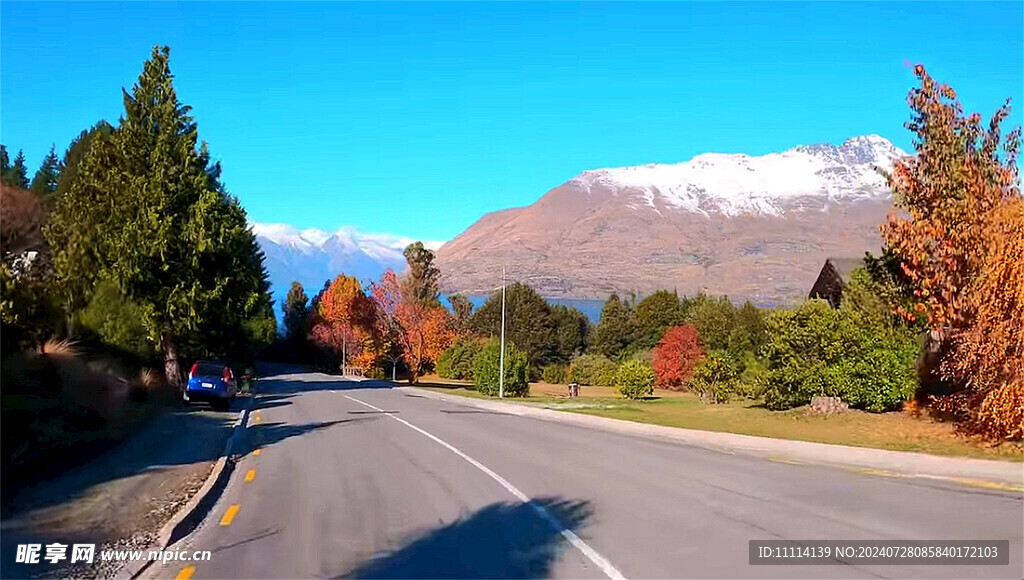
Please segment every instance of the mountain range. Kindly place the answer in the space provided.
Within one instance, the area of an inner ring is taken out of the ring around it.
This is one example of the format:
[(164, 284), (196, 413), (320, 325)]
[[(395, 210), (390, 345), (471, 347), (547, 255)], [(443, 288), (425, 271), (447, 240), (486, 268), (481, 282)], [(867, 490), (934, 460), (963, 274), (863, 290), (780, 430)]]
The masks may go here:
[[(252, 229), (265, 256), (264, 264), (267, 270), (276, 311), (281, 315), (281, 306), (292, 282), (297, 281), (302, 284), (310, 301), (326, 282), (341, 273), (356, 277), (365, 284), (376, 279), (388, 268), (401, 272), (406, 266), (403, 249), (415, 240), (388, 234), (367, 234), (349, 226), (332, 233), (313, 228), (301, 230), (289, 225), (272, 223), (253, 223)], [(427, 247), (437, 250), (442, 242), (423, 242)]]
[[(436, 252), (444, 291), (483, 295), (499, 284), (503, 265), (510, 280), (526, 282), (548, 297), (604, 299), (611, 293), (644, 295), (664, 287), (690, 296), (702, 291), (765, 303), (786, 303), (807, 293), (826, 257), (857, 257), (880, 248), (879, 226), (893, 206), (882, 171), (907, 154), (879, 135), (850, 138), (839, 145), (804, 145), (765, 155), (706, 153), (685, 162), (590, 170), (547, 192), (531, 205), (488, 213), (450, 242), (424, 242)], [(389, 234), (367, 234), (350, 227), (331, 233), (315, 229), (300, 230), (289, 225), (255, 223), (252, 228), (264, 252), (275, 299), (280, 306), (292, 280), (300, 281), (311, 298), (331, 278), (342, 271), (366, 281), (377, 278), (387, 268), (404, 270), (403, 248), (413, 240)]]

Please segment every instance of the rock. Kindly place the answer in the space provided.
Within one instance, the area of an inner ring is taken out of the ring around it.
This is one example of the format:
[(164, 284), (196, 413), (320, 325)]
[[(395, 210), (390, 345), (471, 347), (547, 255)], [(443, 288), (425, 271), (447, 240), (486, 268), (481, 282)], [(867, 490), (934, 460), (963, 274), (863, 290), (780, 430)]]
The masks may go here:
[(820, 414), (833, 414), (845, 412), (849, 410), (849, 405), (837, 397), (816, 396), (812, 398), (810, 405), (810, 412)]

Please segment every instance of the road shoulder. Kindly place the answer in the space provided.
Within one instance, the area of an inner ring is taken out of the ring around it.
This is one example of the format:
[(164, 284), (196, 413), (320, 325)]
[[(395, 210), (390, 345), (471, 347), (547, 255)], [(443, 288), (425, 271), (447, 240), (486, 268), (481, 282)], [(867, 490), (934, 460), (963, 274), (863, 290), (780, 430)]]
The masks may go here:
[(585, 427), (662, 440), (668, 440), (730, 454), (741, 453), (761, 456), (774, 461), (823, 465), (851, 469), (880, 476), (929, 478), (945, 480), (968, 486), (1014, 492), (1024, 492), (1024, 465), (1019, 463), (979, 459), (946, 457), (927, 454), (837, 445), (670, 427), (547, 409), (520, 403), (486, 400), (447, 394), (414, 387), (395, 387), (414, 391), (420, 395), (474, 407), (551, 421), (557, 421)]

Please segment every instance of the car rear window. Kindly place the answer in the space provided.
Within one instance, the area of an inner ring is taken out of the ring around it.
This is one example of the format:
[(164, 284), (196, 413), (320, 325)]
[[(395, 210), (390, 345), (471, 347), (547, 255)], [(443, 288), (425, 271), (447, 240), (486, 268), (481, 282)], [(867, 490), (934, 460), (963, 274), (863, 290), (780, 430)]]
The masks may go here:
[(224, 366), (219, 364), (208, 362), (199, 362), (194, 374), (198, 376), (210, 376), (219, 377), (223, 374)]

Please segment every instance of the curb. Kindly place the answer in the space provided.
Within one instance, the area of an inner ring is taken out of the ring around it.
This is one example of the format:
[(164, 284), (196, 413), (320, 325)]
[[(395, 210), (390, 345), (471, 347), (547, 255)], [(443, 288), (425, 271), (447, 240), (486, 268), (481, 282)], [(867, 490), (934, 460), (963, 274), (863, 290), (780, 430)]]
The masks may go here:
[[(164, 550), (177, 543), (187, 536), (186, 530), (202, 504), (214, 497), (210, 494), (216, 489), (222, 488), (231, 474), (233, 466), (229, 461), (236, 439), (246, 424), (255, 402), (255, 392), (250, 392), (248, 403), (239, 413), (224, 449), (201, 488), (171, 518), (159, 531), (157, 542), (143, 551)], [(128, 564), (114, 575), (115, 580), (131, 580), (136, 578), (155, 562), (143, 559)]]
[(413, 387), (396, 387), (411, 390), (428, 397), (541, 420), (554, 421), (662, 441), (669, 440), (722, 453), (751, 455), (782, 463), (836, 467), (867, 474), (940, 480), (970, 487), (1019, 493), (1024, 492), (1024, 463), (940, 456), (923, 453), (898, 451), (753, 436), (664, 426), (563, 411), (519, 403), (500, 402), (435, 392)]

